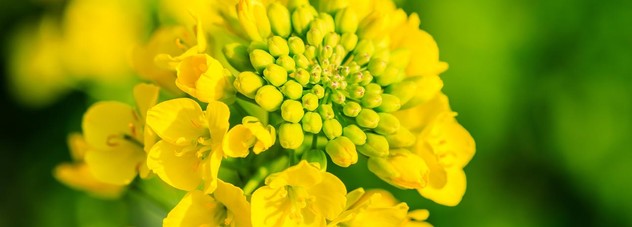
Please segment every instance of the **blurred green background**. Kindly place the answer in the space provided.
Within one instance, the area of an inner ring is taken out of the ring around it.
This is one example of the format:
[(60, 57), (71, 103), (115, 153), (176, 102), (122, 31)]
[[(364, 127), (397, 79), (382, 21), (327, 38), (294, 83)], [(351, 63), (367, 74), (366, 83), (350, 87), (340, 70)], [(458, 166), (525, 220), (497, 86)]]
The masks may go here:
[[(428, 208), (431, 215), (429, 221), (436, 226), (632, 226), (632, 46), (632, 1), (548, 0), (515, 1), (483, 0), (423, 1), (398, 1), (407, 12), (417, 12), (421, 19), (421, 27), (433, 35), (440, 47), (441, 60), (450, 63), (450, 69), (442, 75), (453, 109), (459, 113), (458, 119), (471, 133), (477, 142), (477, 154), (466, 168), (468, 188), (462, 203), (456, 207), (442, 207), (422, 198), (414, 191), (399, 192), (395, 195), (415, 208)], [(22, 106), (12, 95), (7, 74), (9, 39), (24, 24), (40, 18), (44, 12), (63, 13), (63, 1), (0, 1), (0, 15), (2, 84), (0, 98), (1, 123), (0, 152), (0, 226), (122, 226), (126, 224), (156, 226), (164, 213), (132, 197), (126, 201), (101, 201), (72, 190), (53, 180), (51, 171), (57, 163), (70, 160), (66, 144), (67, 133), (80, 130), (80, 118), (92, 99), (79, 91), (70, 91), (53, 104), (38, 108)], [(385, 186), (373, 176), (361, 179), (346, 176), (349, 188)], [(141, 224), (146, 221), (148, 216), (154, 215), (154, 222)]]

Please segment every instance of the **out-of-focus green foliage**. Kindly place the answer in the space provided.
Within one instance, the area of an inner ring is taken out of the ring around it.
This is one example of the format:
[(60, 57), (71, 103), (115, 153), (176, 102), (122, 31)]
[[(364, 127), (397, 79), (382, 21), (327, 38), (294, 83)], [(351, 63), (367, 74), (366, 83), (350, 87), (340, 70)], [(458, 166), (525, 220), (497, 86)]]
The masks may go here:
[[(422, 198), (414, 191), (400, 191), (393, 189), (397, 197), (408, 202), (412, 208), (429, 208), (430, 222), (437, 226), (621, 226), (632, 225), (632, 179), (629, 175), (632, 170), (632, 67), (632, 1), (547, 0), (521, 1), (483, 0), (482, 1), (398, 1), (407, 12), (416, 12), (420, 15), (422, 28), (434, 36), (440, 48), (441, 59), (450, 64), (450, 69), (442, 75), (453, 109), (461, 114), (456, 118), (470, 131), (477, 143), (477, 155), (466, 168), (468, 188), (462, 203), (456, 207), (442, 207)], [(89, 102), (83, 94), (72, 93), (50, 107), (36, 111), (19, 106), (8, 93), (7, 76), (7, 55), (2, 55), (3, 84), (0, 100), (2, 111), (0, 146), (0, 176), (3, 181), (0, 187), (0, 226), (119, 226), (130, 222), (137, 226), (157, 226), (165, 213), (160, 204), (174, 201), (155, 202), (131, 193), (127, 202), (98, 200), (76, 192), (54, 181), (50, 173), (55, 164), (69, 160), (65, 140), (67, 133), (79, 130), (81, 115)], [(21, 23), (40, 16), (43, 11), (60, 11), (51, 0), (39, 5), (15, 1), (3, 1), (0, 5), (0, 22), (2, 34), (2, 54), (7, 52), (9, 40), (6, 35), (16, 31)], [(389, 187), (375, 177), (358, 179), (347, 173), (348, 187)], [(346, 172), (366, 172), (364, 162)]]

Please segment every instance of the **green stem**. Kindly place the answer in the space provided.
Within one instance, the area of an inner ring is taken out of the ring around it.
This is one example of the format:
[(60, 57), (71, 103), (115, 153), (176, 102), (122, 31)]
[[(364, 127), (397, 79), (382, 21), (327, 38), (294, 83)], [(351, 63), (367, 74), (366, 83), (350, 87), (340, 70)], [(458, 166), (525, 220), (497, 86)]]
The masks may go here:
[(269, 174), (269, 170), (265, 167), (260, 167), (255, 175), (253, 175), (251, 179), (247, 182), (243, 188), (244, 193), (247, 195), (251, 195), (259, 186)]

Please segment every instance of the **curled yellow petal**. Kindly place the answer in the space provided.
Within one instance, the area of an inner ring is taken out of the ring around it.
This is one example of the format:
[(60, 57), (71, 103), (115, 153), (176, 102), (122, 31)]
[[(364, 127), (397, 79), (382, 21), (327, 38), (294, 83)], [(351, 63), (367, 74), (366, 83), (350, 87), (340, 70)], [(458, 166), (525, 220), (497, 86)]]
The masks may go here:
[(157, 135), (164, 140), (172, 144), (183, 146), (194, 144), (199, 137), (208, 135), (209, 133), (206, 127), (207, 121), (201, 108), (198, 103), (191, 99), (185, 98), (179, 98), (170, 100), (160, 103), (149, 109), (147, 116), (146, 124), (150, 126)]

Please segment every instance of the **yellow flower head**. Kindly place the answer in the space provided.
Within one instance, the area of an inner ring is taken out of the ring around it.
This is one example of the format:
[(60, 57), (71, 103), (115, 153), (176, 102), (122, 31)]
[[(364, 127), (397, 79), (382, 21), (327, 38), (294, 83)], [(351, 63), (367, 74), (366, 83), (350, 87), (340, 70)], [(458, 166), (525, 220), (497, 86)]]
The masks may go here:
[(275, 143), (276, 137), (275, 128), (270, 125), (266, 127), (256, 118), (251, 116), (243, 117), (242, 124), (232, 127), (224, 139), (224, 143), (223, 148), (226, 153), (231, 153), (233, 157), (245, 157), (249, 154), (249, 149), (253, 148), (253, 153), (258, 154), (268, 149)]
[(118, 185), (129, 184), (139, 172), (142, 177), (146, 177), (149, 172), (145, 163), (146, 159), (145, 145), (153, 144), (152, 132), (145, 127), (146, 111), (156, 103), (158, 96), (158, 87), (147, 84), (139, 84), (134, 89), (134, 93), (137, 109), (123, 103), (112, 101), (99, 102), (92, 105), (84, 115), (82, 125), (85, 140), (90, 147), (90, 151), (86, 153), (85, 161), (96, 178), (105, 182)]
[(427, 185), (429, 172), (428, 167), (422, 158), (405, 149), (398, 149), (394, 150), (391, 150), (388, 158), (373, 157), (369, 158), (368, 165), (369, 170), (374, 173), (383, 180), (395, 186), (406, 189), (413, 189), (422, 188)]
[(211, 197), (199, 190), (191, 191), (185, 195), (181, 201), (171, 210), (163, 222), (163, 227), (187, 227), (210, 226), (251, 227), (250, 206), (243, 194), (242, 190), (221, 180), (217, 182), (217, 188)]
[(89, 152), (90, 148), (81, 134), (71, 134), (68, 138), (68, 142), (71, 155), (73, 159), (73, 163), (63, 163), (56, 166), (54, 173), (55, 178), (61, 182), (75, 189), (85, 191), (93, 195), (104, 198), (116, 198), (121, 194), (123, 187), (118, 185), (109, 184), (99, 180), (92, 174), (88, 166), (84, 161), (84, 158), (87, 152)]
[(197, 188), (200, 183), (204, 181), (204, 192), (211, 193), (215, 190), (219, 168), (223, 157), (234, 155), (230, 153), (225, 153), (222, 148), (223, 139), (228, 129), (230, 112), (227, 105), (218, 101), (210, 101), (205, 112), (196, 101), (187, 98), (171, 99), (161, 103), (148, 110), (147, 123), (156, 133), (162, 139), (154, 145), (149, 153), (147, 164), (151, 170), (157, 174), (162, 180), (174, 187), (182, 190), (191, 191)]
[(256, 190), (253, 194), (251, 199), (252, 209), (252, 216), (253, 226), (324, 226), (327, 220), (331, 220), (337, 217), (343, 210), (345, 206), (346, 198), (345, 200), (346, 189), (343, 183), (331, 173), (323, 172), (318, 168), (304, 161), (300, 163), (285, 170), (279, 173), (273, 174), (266, 179), (266, 185)]

